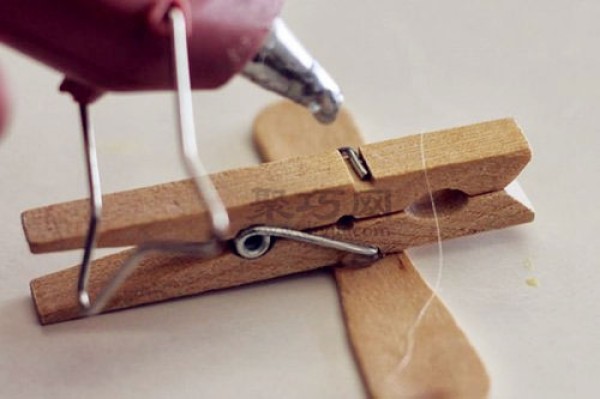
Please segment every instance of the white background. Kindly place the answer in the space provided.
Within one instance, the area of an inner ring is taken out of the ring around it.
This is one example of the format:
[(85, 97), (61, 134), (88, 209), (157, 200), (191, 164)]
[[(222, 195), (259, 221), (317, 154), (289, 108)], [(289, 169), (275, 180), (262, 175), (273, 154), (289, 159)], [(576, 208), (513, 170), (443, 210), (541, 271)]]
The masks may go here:
[[(600, 368), (600, 285), (598, 225), (600, 125), (600, 2), (583, 0), (407, 1), (289, 0), (283, 13), (289, 25), (343, 87), (349, 107), (369, 141), (509, 116), (516, 117), (531, 142), (535, 159), (519, 179), (538, 212), (533, 224), (445, 243), (445, 267), (441, 295), (482, 356), (492, 378), (492, 398), (596, 398)], [(0, 62), (12, 88), (15, 110), (10, 131), (0, 147), (0, 398), (106, 398), (110, 397), (179, 398), (217, 397), (356, 398), (365, 396), (345, 336), (334, 284), (328, 273), (321, 272), (45, 328), (38, 326), (29, 298), (28, 283), (32, 278), (78, 263), (79, 252), (34, 256), (28, 253), (19, 220), (20, 212), (28, 208), (86, 196), (81, 143), (75, 105), (65, 96), (57, 93), (60, 75), (9, 50), (1, 48)], [(108, 192), (183, 178), (176, 154), (171, 94), (155, 94), (106, 96), (94, 107), (104, 188)], [(212, 171), (257, 163), (248, 133), (254, 114), (276, 98), (237, 78), (218, 92), (197, 93), (194, 100), (203, 158)], [(435, 245), (410, 251), (416, 264), (427, 276), (433, 276), (438, 259)], [(537, 289), (525, 283), (532, 276), (542, 284)]]

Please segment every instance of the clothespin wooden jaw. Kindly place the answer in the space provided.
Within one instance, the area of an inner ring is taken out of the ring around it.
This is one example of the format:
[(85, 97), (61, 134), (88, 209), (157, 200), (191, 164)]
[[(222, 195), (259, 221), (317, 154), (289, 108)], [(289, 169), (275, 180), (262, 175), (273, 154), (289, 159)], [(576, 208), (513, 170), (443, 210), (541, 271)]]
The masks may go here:
[[(230, 239), (251, 226), (272, 226), (307, 232), (313, 235), (377, 248), (384, 255), (398, 252), (409, 247), (434, 241), (437, 237), (434, 220), (423, 199), (429, 195), (423, 174), (425, 164), (430, 186), (435, 195), (443, 237), (452, 238), (527, 222), (534, 219), (530, 208), (515, 198), (508, 186), (530, 160), (531, 154), (527, 142), (514, 121), (506, 119), (454, 129), (400, 138), (372, 144), (347, 143), (357, 149), (353, 156), (330, 150), (318, 155), (289, 158), (252, 167), (221, 172), (211, 176), (229, 212), (232, 227)], [(200, 259), (179, 254), (154, 254), (144, 259), (108, 304), (107, 311), (248, 283), (335, 264), (344, 260), (347, 254), (333, 249), (282, 238), (272, 244), (266, 254), (256, 259), (244, 259), (230, 249), (213, 259)], [(210, 225), (207, 210), (198, 200), (191, 181), (180, 181), (104, 196), (104, 218), (99, 232), (98, 247), (132, 246), (155, 241), (201, 242), (210, 239)], [(84, 241), (89, 213), (87, 200), (79, 200), (26, 211), (23, 215), (23, 227), (32, 252), (39, 253), (81, 248)], [(31, 287), (40, 321), (44, 324), (75, 318), (80, 315), (75, 295), (76, 267), (33, 280)], [(356, 129), (348, 115), (343, 113), (334, 126), (322, 127), (307, 120), (303, 112), (287, 105), (268, 109), (256, 119), (255, 129), (259, 149), (263, 154), (269, 151), (260, 138), (274, 138), (279, 129), (320, 129), (333, 136), (344, 129)], [(129, 250), (94, 261), (90, 281), (91, 297), (97, 294), (133, 250)], [(354, 157), (369, 172), (362, 178), (350, 160)]]

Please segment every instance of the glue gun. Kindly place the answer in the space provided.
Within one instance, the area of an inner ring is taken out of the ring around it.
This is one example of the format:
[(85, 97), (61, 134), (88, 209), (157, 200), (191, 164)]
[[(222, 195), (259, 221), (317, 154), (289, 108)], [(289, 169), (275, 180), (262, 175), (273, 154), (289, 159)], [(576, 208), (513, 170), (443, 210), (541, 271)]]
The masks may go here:
[(159, 90), (173, 88), (170, 52), (168, 11), (175, 6), (181, 9), (186, 20), (191, 84), (194, 89), (209, 89), (221, 86), (234, 75), (241, 74), (261, 86), (308, 107), (319, 121), (326, 123), (334, 120), (343, 99), (339, 88), (330, 76), (308, 53), (278, 17), (283, 0), (63, 0), (59, 1), (39, 0), (1, 0), (0, 5), (0, 41), (58, 70), (67, 76), (60, 89), (70, 92), (78, 102), (91, 102), (107, 91)]

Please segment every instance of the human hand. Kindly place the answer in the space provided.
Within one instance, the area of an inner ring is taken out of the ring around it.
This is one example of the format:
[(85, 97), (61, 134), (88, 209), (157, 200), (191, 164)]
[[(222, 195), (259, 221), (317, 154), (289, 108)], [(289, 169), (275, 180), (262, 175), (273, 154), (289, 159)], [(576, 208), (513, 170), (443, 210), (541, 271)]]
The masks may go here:
[(253, 1), (221, 0), (73, 0), (56, 2), (44, 0), (0, 0), (0, 41), (54, 68), (72, 80), (100, 91), (129, 91), (170, 89), (174, 87), (171, 60), (171, 33), (168, 17), (169, 8), (176, 6), (183, 10), (190, 36), (188, 42), (191, 81), (194, 89), (215, 88), (223, 84), (244, 67), (260, 48), (282, 6), (282, 0), (259, 0)]
[(0, 69), (0, 137), (2, 134), (7, 124), (8, 120), (9, 106), (8, 101), (8, 97), (5, 83), (3, 75)]

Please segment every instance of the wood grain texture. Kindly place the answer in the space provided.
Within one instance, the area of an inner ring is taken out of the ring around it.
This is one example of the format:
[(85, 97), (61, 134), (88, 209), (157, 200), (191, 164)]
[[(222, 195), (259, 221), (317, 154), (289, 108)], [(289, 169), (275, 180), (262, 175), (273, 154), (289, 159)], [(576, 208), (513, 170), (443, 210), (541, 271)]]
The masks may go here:
[[(351, 345), (370, 397), (379, 398), (485, 398), (489, 390), (489, 378), (484, 366), (476, 352), (443, 303), (436, 297), (416, 331), (413, 358), (403, 371), (399, 366), (406, 352), (408, 333), (422, 307), (433, 293), (405, 253), (388, 256), (372, 265), (361, 269), (335, 268), (334, 273), (337, 283)], [(309, 154), (313, 152), (319, 136), (307, 140), (311, 145), (302, 145), (302, 138), (311, 131), (287, 133), (289, 142), (294, 143), (295, 151)], [(337, 141), (323, 142), (324, 149), (346, 145), (344, 134), (354, 142), (360, 138), (359, 133), (350, 129), (336, 136)], [(255, 130), (255, 140), (263, 147), (268, 147), (278, 129)], [(271, 160), (289, 154), (280, 143), (268, 151)], [(513, 214), (521, 214), (524, 218), (533, 217), (533, 213), (516, 201), (507, 200), (519, 209)], [(301, 110), (295, 110), (289, 105), (280, 105), (273, 109), (281, 114), (295, 112), (301, 114)], [(440, 224), (443, 236), (448, 234), (447, 215), (441, 214)], [(483, 206), (479, 215), (467, 214), (462, 220), (480, 220), (487, 211)], [(391, 241), (381, 238), (392, 246), (394, 241), (402, 241), (403, 235), (394, 230)], [(410, 220), (403, 211), (404, 220), (390, 226), (403, 225)], [(262, 124), (268, 128), (271, 115), (267, 113), (261, 118), (269, 120)], [(284, 122), (279, 114), (273, 121), (273, 126)], [(420, 236), (413, 231), (407, 235), (415, 239)], [(426, 217), (428, 210), (422, 209), (420, 215)], [(505, 192), (492, 193), (504, 198)], [(427, 236), (435, 235), (435, 230), (431, 229)], [(280, 142), (285, 142), (286, 138), (278, 135)], [(373, 232), (382, 231), (370, 226)], [(360, 228), (348, 232), (358, 232)]]
[[(207, 260), (187, 256), (167, 255), (149, 255), (125, 282), (113, 300), (107, 305), (106, 312), (241, 285), (314, 269), (347, 261), (339, 252), (288, 240), (278, 240), (268, 254), (255, 260), (245, 260), (231, 253)], [(434, 219), (426, 215), (419, 217), (406, 212), (401, 212), (382, 218), (373, 218), (355, 222), (352, 229), (336, 225), (310, 231), (315, 234), (348, 241), (378, 246), (386, 254), (397, 253), (403, 249), (436, 241), (437, 237)], [(475, 197), (462, 207), (440, 218), (440, 223), (444, 239), (453, 238), (531, 221), (534, 214), (505, 191), (500, 191)], [(48, 324), (73, 319), (80, 317), (79, 307), (75, 293), (79, 266), (74, 267), (35, 279), (31, 283), (32, 296), (41, 324)], [(89, 284), (91, 297), (94, 302), (99, 292), (133, 252), (129, 250), (92, 261)]]
[(322, 152), (337, 150), (342, 142), (344, 146), (357, 147), (364, 143), (355, 122), (347, 111), (342, 107), (334, 124), (319, 124), (314, 122), (314, 118), (308, 112), (301, 112), (296, 104), (289, 102), (279, 102), (265, 108), (257, 117), (254, 122), (253, 128), (254, 144), (263, 162), (271, 162), (301, 156), (313, 155)]
[[(231, 236), (249, 225), (270, 224), (302, 230), (332, 224), (345, 215), (362, 218), (402, 211), (428, 194), (423, 177), (421, 160), (420, 135), (404, 137), (384, 142), (359, 146), (374, 178), (368, 181), (359, 181), (338, 152), (329, 150), (344, 132), (357, 130), (348, 115), (342, 114), (335, 126), (315, 126), (297, 115), (287, 121), (281, 116), (265, 118), (266, 112), (256, 120), (255, 128), (258, 133), (273, 128), (277, 137), (289, 135), (295, 138), (287, 147), (275, 138), (273, 148), (258, 139), (256, 144), (262, 153), (271, 156), (278, 152), (287, 156), (291, 147), (298, 156), (303, 145), (320, 154), (286, 159), (257, 166), (216, 173), (212, 178), (229, 211), (232, 225)], [(430, 182), (434, 191), (451, 189), (474, 195), (500, 190), (513, 180), (528, 162), (531, 156), (527, 142), (515, 122), (507, 119), (436, 132), (423, 135), (423, 144), (428, 157)], [(98, 239), (98, 247), (115, 247), (141, 244), (148, 241), (180, 240), (189, 241), (207, 241), (210, 236), (209, 218), (190, 181), (179, 181), (104, 196), (104, 211)], [(87, 200), (79, 200), (26, 211), (22, 217), (24, 230), (32, 252), (37, 253), (82, 248), (87, 230), (89, 210)], [(314, 128), (315, 137), (324, 137), (324, 142), (320, 143), (309, 134), (292, 135), (295, 131), (307, 132), (308, 127)], [(378, 207), (362, 206), (366, 202), (384, 199), (385, 203)], [(357, 135), (349, 141), (356, 145), (360, 141)]]
[[(214, 290), (233, 287), (318, 268), (337, 263), (342, 255), (338, 251), (322, 249), (316, 250), (306, 244), (284, 240), (275, 243), (273, 250), (257, 260), (245, 260), (230, 252), (225, 253), (209, 260), (204, 260), (193, 257), (164, 254), (152, 254), (145, 258), (119, 289), (106, 307), (105, 312), (197, 294)], [(30, 284), (33, 301), (40, 323), (44, 325), (70, 320), (82, 317), (76, 295), (79, 266), (70, 268), (35, 279)], [(102, 289), (134, 250), (128, 250), (93, 261), (89, 283), (90, 297), (93, 303)]]
[(485, 398), (489, 390), (489, 378), (482, 362), (471, 344), (446, 307), (438, 298), (434, 299), (414, 334), (413, 354), (406, 368), (399, 367), (407, 350), (409, 330), (415, 321), (421, 309), (431, 295), (431, 291), (405, 253), (389, 256), (368, 267), (360, 269), (336, 269), (336, 278), (341, 299), (350, 341), (370, 396), (376, 398)]
[[(337, 220), (338, 215), (316, 215), (309, 212), (298, 212), (310, 199), (323, 195), (335, 195), (344, 204), (350, 203), (354, 192), (352, 178), (344, 161), (335, 150), (318, 156), (298, 158), (251, 167), (225, 171), (211, 176), (227, 207), (231, 222), (231, 235), (248, 226), (258, 224), (276, 224), (302, 229), (318, 225), (333, 223)], [(150, 241), (208, 241), (211, 237), (209, 217), (205, 206), (199, 199), (191, 180), (185, 180), (111, 194), (103, 196), (104, 208), (98, 238), (98, 247), (115, 247), (135, 245)], [(32, 253), (39, 253), (79, 248), (83, 247), (88, 225), (89, 209), (88, 200), (76, 200), (27, 211), (22, 214), (23, 227)], [(312, 179), (306, 179), (307, 172)], [(344, 212), (350, 209), (339, 209)]]
[[(254, 260), (244, 260), (229, 252), (211, 260), (171, 255), (152, 255), (145, 259), (132, 275), (128, 278), (106, 310), (115, 310), (254, 282), (331, 265), (347, 259), (341, 253), (286, 240), (279, 240), (265, 257)], [(393, 253), (412, 246), (433, 242), (437, 239), (434, 221), (426, 207), (418, 202), (406, 211), (397, 212), (382, 218), (373, 218), (356, 221), (352, 229), (344, 225), (332, 225), (311, 231), (316, 234), (379, 246), (384, 253)], [(445, 238), (452, 238), (530, 221), (533, 217), (531, 210), (512, 198), (509, 193), (499, 191), (468, 198), (463, 202), (464, 196), (446, 198), (439, 204), (440, 221)], [(68, 269), (32, 280), (31, 286), (32, 294), (40, 322), (46, 324), (73, 319), (80, 316), (75, 293), (78, 267)], [(100, 290), (130, 255), (131, 251), (123, 252), (95, 260), (91, 265), (90, 288), (91, 300), (95, 300)], [(273, 134), (278, 132), (276, 123), (268, 130), (270, 116), (287, 114), (294, 118), (312, 118), (287, 104), (282, 104), (283, 109), (273, 108), (260, 115), (257, 120), (263, 128), (255, 130), (255, 141), (267, 140)], [(342, 139), (345, 133), (353, 135), (355, 142), (360, 140), (355, 129), (349, 131), (346, 124), (335, 124), (326, 129)], [(289, 124), (297, 129), (288, 128), (287, 134), (308, 135), (310, 130), (306, 131), (303, 124)], [(306, 151), (298, 141), (296, 148), (300, 151)]]

